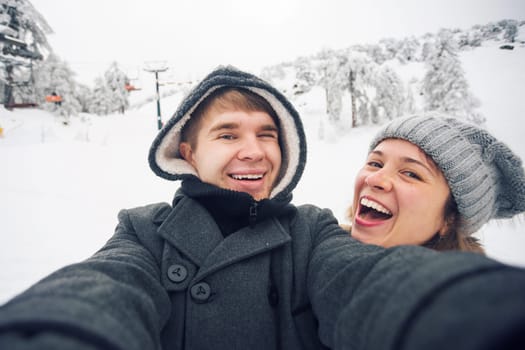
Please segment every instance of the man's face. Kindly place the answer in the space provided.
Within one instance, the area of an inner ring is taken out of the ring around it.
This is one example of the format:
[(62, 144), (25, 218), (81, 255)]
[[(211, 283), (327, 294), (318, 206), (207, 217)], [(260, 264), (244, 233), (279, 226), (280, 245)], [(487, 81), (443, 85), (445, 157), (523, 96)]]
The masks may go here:
[(281, 164), (281, 155), (276, 124), (268, 113), (260, 111), (244, 111), (240, 110), (226, 111), (215, 111), (211, 110), (200, 122), (200, 126), (197, 136), (197, 140), (192, 148), (189, 142), (181, 142), (180, 151), (182, 155), (196, 170), (201, 180), (225, 189), (248, 193), (257, 200), (268, 198), (278, 176)]

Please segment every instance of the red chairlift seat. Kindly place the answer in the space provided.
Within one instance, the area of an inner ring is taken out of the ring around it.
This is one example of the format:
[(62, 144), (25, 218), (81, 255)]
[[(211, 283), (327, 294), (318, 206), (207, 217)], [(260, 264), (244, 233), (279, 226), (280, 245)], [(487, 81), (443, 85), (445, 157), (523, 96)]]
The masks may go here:
[(133, 91), (140, 90), (140, 89), (129, 83), (126, 83), (125, 85), (125, 89), (129, 92)]
[(53, 94), (51, 95), (47, 95), (45, 98), (46, 102), (53, 102), (55, 103), (62, 102), (62, 97), (59, 95)]

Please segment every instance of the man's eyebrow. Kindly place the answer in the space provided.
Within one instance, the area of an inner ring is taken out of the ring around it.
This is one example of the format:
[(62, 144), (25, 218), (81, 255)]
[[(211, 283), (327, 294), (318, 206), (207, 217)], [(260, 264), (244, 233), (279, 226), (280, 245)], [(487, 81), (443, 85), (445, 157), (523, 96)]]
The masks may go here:
[(239, 127), (239, 124), (237, 123), (227, 122), (229, 123), (222, 123), (218, 124), (209, 130), (210, 133), (225, 129), (230, 130), (235, 129)]
[[(239, 128), (239, 123), (228, 122), (226, 123), (221, 123), (211, 128), (209, 132), (212, 133), (221, 130), (232, 130), (238, 128)], [(273, 131), (278, 132), (278, 128), (275, 125), (271, 124), (265, 124), (261, 126), (261, 130), (268, 131)]]
[(279, 131), (277, 127), (273, 124), (266, 124), (262, 126), (261, 129), (267, 131), (273, 131), (277, 132)]

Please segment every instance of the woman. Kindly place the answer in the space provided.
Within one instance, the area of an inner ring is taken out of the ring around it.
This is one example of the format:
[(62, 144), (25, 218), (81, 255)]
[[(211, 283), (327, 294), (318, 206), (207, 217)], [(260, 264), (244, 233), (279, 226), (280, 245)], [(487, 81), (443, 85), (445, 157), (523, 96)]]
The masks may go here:
[(483, 252), (481, 244), (471, 235), (492, 218), (508, 218), (525, 211), (525, 177), (521, 159), (505, 145), (479, 127), (433, 113), (397, 119), (391, 122), (376, 135), (370, 145), (367, 161), (356, 177), (353, 203), (349, 211), (351, 222), (351, 235), (362, 242), (388, 247), (405, 244), (426, 246), (438, 250), (455, 250)]

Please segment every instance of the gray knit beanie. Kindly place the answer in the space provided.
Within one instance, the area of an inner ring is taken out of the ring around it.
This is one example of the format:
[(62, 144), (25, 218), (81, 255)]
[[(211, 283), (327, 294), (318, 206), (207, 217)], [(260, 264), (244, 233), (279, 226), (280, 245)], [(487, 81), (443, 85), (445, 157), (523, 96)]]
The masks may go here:
[(480, 127), (463, 122), (455, 118), (444, 116), (434, 112), (395, 119), (379, 131), (370, 144), (370, 152), (383, 140), (389, 138), (396, 138), (406, 140), (416, 145), (431, 157), (444, 174), (456, 203), (462, 219), (462, 233), (471, 235), (492, 218), (508, 218), (525, 211), (525, 176), (521, 159), (504, 144)]

